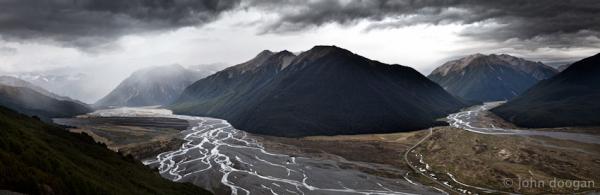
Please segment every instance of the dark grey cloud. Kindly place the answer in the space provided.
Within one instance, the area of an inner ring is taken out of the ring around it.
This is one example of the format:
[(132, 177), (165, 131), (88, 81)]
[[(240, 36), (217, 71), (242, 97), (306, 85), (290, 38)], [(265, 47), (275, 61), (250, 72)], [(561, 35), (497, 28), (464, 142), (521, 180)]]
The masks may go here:
[(523, 48), (588, 46), (597, 47), (600, 42), (600, 1), (596, 0), (77, 0), (76, 0), (0, 0), (0, 38), (11, 41), (32, 40), (49, 40), (68, 46), (83, 48), (101, 48), (117, 38), (127, 34), (165, 31), (187, 26), (201, 25), (215, 20), (222, 12), (239, 8), (258, 9), (277, 16), (274, 22), (265, 25), (262, 33), (279, 33), (298, 32), (331, 23), (350, 25), (366, 20), (372, 23), (366, 30), (385, 28), (396, 28), (421, 24), (476, 24), (463, 31), (461, 35), (483, 40), (497, 41)]
[[(593, 45), (597, 46), (600, 35), (600, 1), (596, 0), (435, 0), (321, 0), (307, 2), (303, 1), (285, 0), (281, 1), (255, 0), (251, 5), (261, 7), (279, 14), (280, 18), (265, 29), (265, 33), (281, 33), (297, 31), (330, 23), (338, 23), (344, 25), (351, 25), (358, 21), (367, 20), (375, 22), (366, 30), (381, 28), (395, 28), (420, 24), (480, 24), (463, 31), (462, 35), (485, 40), (503, 41), (512, 40), (527, 40), (553, 47), (588, 46)], [(493, 26), (486, 26), (482, 24), (498, 24)], [(280, 7), (289, 7), (284, 10)]]
[(0, 0), (0, 35), (2, 39), (11, 41), (32, 40), (49, 40), (68, 46), (83, 48), (93, 47), (104, 44), (126, 34), (151, 32), (169, 30), (185, 26), (199, 25), (213, 20), (221, 13), (238, 6), (240, 0)]

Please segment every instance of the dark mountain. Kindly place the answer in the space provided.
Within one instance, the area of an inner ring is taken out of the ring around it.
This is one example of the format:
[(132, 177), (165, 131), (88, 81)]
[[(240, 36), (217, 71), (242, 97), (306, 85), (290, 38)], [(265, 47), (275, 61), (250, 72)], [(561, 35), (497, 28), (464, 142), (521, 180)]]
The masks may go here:
[(293, 137), (298, 136), (352, 134), (394, 132), (426, 128), (435, 125), (435, 119), (457, 110), (464, 105), (437, 85), (413, 69), (399, 65), (390, 65), (371, 60), (334, 46), (317, 46), (297, 56), (287, 51), (276, 53), (265, 51), (250, 61), (224, 70), (198, 81), (186, 89), (181, 98), (170, 107), (177, 113), (216, 117), (226, 119), (236, 127), (254, 133)]
[(107, 149), (104, 145), (95, 143), (89, 136), (71, 133), (64, 129), (49, 125), (29, 117), (21, 115), (0, 106), (0, 176), (0, 189), (27, 194), (209, 194), (209, 193), (189, 184), (174, 183), (162, 178), (156, 173), (131, 158), (124, 157)]
[(539, 62), (533, 62), (511, 56), (505, 54), (497, 55), (493, 54), (489, 55), (476, 54), (456, 60), (447, 62), (433, 71), (428, 77), (435, 82), (451, 93), (466, 100), (481, 101), (485, 102), (490, 101), (508, 100), (514, 98), (539, 81), (553, 76), (558, 73), (556, 70)]
[(0, 84), (0, 105), (4, 106), (30, 116), (37, 116), (46, 121), (48, 121), (52, 118), (67, 117), (71, 117), (77, 115), (84, 114), (92, 111), (92, 109), (88, 106), (79, 102), (74, 101), (67, 99), (57, 99), (29, 88), (25, 87), (17, 87)]
[(551, 127), (574, 126), (600, 126), (600, 53), (577, 62), (556, 76), (537, 84), (518, 97), (511, 101), (492, 110), (495, 113), (507, 120), (524, 127)]
[(94, 106), (99, 107), (117, 107), (128, 106), (133, 107), (159, 105), (166, 105), (171, 103), (178, 98), (185, 88), (205, 75), (198, 71), (186, 69), (179, 65), (171, 65), (169, 66), (152, 67), (140, 70), (135, 72), (129, 77), (122, 82), (111, 92), (106, 96), (98, 101)]

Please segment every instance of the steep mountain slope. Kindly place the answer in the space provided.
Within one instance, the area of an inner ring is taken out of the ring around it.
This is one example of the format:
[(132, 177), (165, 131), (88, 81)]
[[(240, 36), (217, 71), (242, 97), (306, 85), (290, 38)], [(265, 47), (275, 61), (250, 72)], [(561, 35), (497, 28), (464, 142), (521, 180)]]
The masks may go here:
[(205, 190), (186, 184), (173, 183), (160, 177), (157, 173), (153, 173), (150, 169), (132, 159), (123, 157), (107, 149), (102, 144), (97, 144), (88, 136), (70, 133), (66, 130), (45, 124), (32, 118), (21, 115), (0, 106), (0, 189), (29, 194), (208, 194)]
[(52, 118), (63, 117), (69, 117), (90, 112), (93, 110), (82, 103), (69, 100), (62, 100), (53, 98), (31, 89), (24, 87), (16, 87), (0, 84), (0, 105), (4, 106), (30, 116), (37, 116), (44, 120), (48, 121)]
[(573, 126), (600, 126), (600, 89), (600, 54), (584, 59), (573, 64), (568, 68), (556, 76), (541, 82), (529, 89), (525, 93), (511, 101), (492, 110), (496, 114), (520, 126), (527, 127), (550, 127)]
[(140, 106), (165, 105), (171, 103), (178, 98), (182, 91), (188, 86), (205, 75), (200, 72), (186, 69), (179, 65), (172, 65), (168, 66), (153, 67), (140, 70), (135, 72), (129, 77), (122, 82), (111, 92), (106, 96), (98, 101), (94, 106), (99, 107), (105, 107), (116, 106), (114, 107), (127, 106), (133, 107)]
[(533, 62), (511, 56), (505, 54), (497, 55), (493, 54), (489, 55), (476, 54), (452, 61), (447, 62), (433, 71), (428, 77), (451, 93), (466, 100), (484, 101), (489, 101), (508, 100), (513, 98), (538, 82), (558, 74), (556, 70), (539, 62)]
[(412, 68), (398, 65), (389, 65), (370, 60), (346, 50), (332, 46), (317, 46), (295, 57), (292, 53), (285, 51), (274, 54), (270, 52), (263, 52), (251, 61), (232, 67), (200, 80), (188, 87), (182, 96), (171, 108), (178, 113), (224, 118), (238, 128), (255, 133), (294, 137), (298, 136), (373, 133), (412, 130), (433, 126), (435, 119), (465, 106), (436, 84), (430, 81)]
[(270, 51), (263, 51), (254, 58), (247, 62), (231, 67), (227, 68), (199, 81), (188, 87), (177, 102), (172, 107), (177, 111), (183, 113), (192, 113), (202, 115), (221, 116), (229, 115), (239, 112), (240, 108), (246, 106), (246, 101), (261, 88), (268, 84), (281, 69), (285, 60), (288, 64), (295, 56), (289, 52), (285, 51), (275, 54)]

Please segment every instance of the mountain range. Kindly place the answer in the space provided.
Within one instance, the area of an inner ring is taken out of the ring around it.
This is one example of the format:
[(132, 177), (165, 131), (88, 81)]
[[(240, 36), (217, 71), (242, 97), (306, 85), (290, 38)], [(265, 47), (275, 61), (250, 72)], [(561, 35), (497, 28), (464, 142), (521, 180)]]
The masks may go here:
[(186, 87), (203, 77), (207, 76), (204, 72), (185, 68), (179, 65), (170, 65), (166, 66), (152, 67), (139, 70), (133, 73), (123, 81), (112, 91), (107, 95), (95, 103), (94, 106), (99, 108), (108, 107), (121, 107), (126, 106), (131, 107), (165, 105), (169, 104), (176, 100)]
[(428, 77), (429, 78), (440, 85), (450, 93), (466, 100), (486, 102), (491, 101), (509, 100), (517, 96), (538, 82), (556, 75), (558, 71), (540, 62), (534, 62), (504, 54), (497, 55), (493, 54), (489, 55), (475, 54), (456, 60), (450, 61), (435, 69)]
[(30, 116), (37, 116), (44, 120), (48, 121), (52, 118), (63, 117), (69, 117), (90, 112), (93, 110), (88, 105), (70, 98), (56, 95), (30, 83), (13, 77), (3, 76), (0, 79), (0, 105), (4, 106)]
[(600, 54), (595, 55), (574, 63), (559, 74), (547, 80), (544, 80), (532, 87), (520, 96), (496, 108), (492, 109), (493, 112), (505, 119), (523, 127), (554, 127), (577, 126), (596, 126), (600, 125), (600, 118), (598, 114), (600, 110)]
[(458, 110), (465, 105), (431, 81), (410, 67), (385, 64), (362, 57), (344, 49), (333, 46), (318, 46), (301, 53), (297, 56), (287, 51), (277, 52), (263, 51), (252, 60), (226, 69), (196, 82), (188, 87), (177, 101), (169, 107), (178, 113), (222, 118), (227, 120), (237, 128), (254, 133), (292, 137), (312, 135), (331, 135), (392, 132), (420, 129), (436, 125), (436, 119)]

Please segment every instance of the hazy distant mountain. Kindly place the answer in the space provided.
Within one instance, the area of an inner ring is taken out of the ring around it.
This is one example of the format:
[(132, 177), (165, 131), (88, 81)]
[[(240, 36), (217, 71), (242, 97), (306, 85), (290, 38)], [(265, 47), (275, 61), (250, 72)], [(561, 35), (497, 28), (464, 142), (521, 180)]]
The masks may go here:
[(0, 105), (4, 106), (30, 116), (37, 116), (47, 121), (48, 121), (52, 118), (67, 117), (71, 117), (77, 115), (83, 114), (93, 111), (88, 106), (79, 102), (63, 99), (57, 99), (26, 87), (18, 87), (0, 84)]
[(21, 79), (9, 76), (0, 76), (0, 104), (28, 115), (35, 115), (41, 118), (46, 119), (57, 117), (64, 117), (77, 115), (86, 113), (91, 111), (88, 105), (79, 101), (66, 97), (57, 95)]
[(190, 70), (198, 71), (199, 72), (203, 72), (200, 74), (207, 75), (211, 75), (221, 70), (225, 67), (227, 67), (227, 65), (223, 63), (212, 63), (210, 64), (205, 64), (189, 65), (184, 68), (186, 68)]
[(526, 127), (550, 127), (573, 126), (600, 126), (600, 54), (595, 55), (574, 63), (564, 71), (554, 77), (539, 83), (528, 90), (520, 96), (509, 102), (492, 110), (496, 114), (518, 125)]
[(68, 97), (79, 100), (88, 102), (96, 98), (98, 91), (90, 82), (92, 79), (87, 75), (82, 73), (66, 71), (69, 69), (60, 69), (56, 70), (52, 70), (41, 72), (29, 72), (13, 74), (12, 76), (30, 83), (36, 86), (38, 86), (54, 94), (64, 97)]
[(176, 100), (186, 87), (204, 76), (203, 72), (194, 70), (187, 69), (179, 65), (169, 65), (171, 66), (150, 67), (135, 72), (121, 83), (111, 92), (106, 96), (98, 101), (95, 106), (99, 107), (120, 106), (128, 106), (133, 107), (140, 106), (163, 105), (169, 104)]
[(80, 101), (72, 99), (73, 98), (58, 95), (51, 92), (43, 88), (26, 81), (15, 77), (9, 76), (0, 76), (0, 84), (9, 86), (18, 87), (23, 87), (31, 89), (46, 96), (59, 100), (63, 100), (72, 101), (83, 105), (87, 105), (86, 104)]
[(435, 82), (451, 93), (466, 100), (487, 101), (509, 100), (515, 97), (541, 80), (544, 80), (557, 74), (557, 70), (545, 65), (540, 62), (534, 62), (504, 54), (498, 55), (493, 54), (489, 55), (475, 54), (456, 60), (450, 61), (435, 69), (428, 77)]
[(50, 92), (42, 88), (24, 80), (15, 77), (9, 76), (0, 76), (0, 84), (15, 87), (23, 87), (28, 88), (45, 95), (59, 99), (61, 97)]
[(317, 46), (297, 56), (287, 51), (275, 53), (268, 51), (262, 52), (253, 59), (245, 63), (231, 67), (196, 82), (187, 88), (180, 98), (171, 107), (177, 113), (216, 117), (226, 119), (236, 127), (254, 133), (282, 136), (295, 136), (349, 134), (403, 131), (426, 128), (434, 125), (436, 119), (465, 106), (437, 85), (413, 69), (399, 65), (390, 65), (371, 60), (334, 46)]
[(561, 72), (565, 70), (573, 64), (563, 64), (565, 65), (561, 65), (557, 67), (557, 69), (560, 73)]

